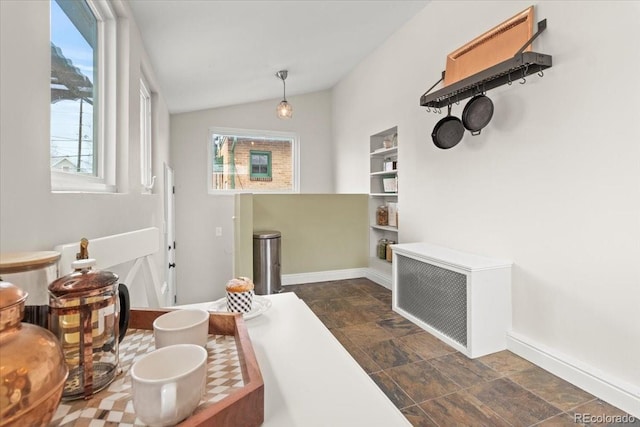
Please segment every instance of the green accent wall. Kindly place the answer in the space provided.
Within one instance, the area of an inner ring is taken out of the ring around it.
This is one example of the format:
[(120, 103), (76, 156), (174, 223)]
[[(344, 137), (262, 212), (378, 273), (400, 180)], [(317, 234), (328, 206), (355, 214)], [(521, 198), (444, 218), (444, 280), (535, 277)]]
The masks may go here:
[[(294, 274), (368, 267), (368, 194), (261, 194), (253, 196), (253, 230), (276, 230), (282, 233), (281, 263), (282, 274)], [(240, 257), (245, 258), (248, 254), (242, 253)], [(246, 215), (246, 210), (240, 209)], [(250, 252), (249, 257), (254, 258)]]
[(253, 256), (252, 252), (253, 222), (253, 194), (241, 193), (234, 195), (234, 257), (233, 273), (234, 277), (246, 276), (253, 278)]

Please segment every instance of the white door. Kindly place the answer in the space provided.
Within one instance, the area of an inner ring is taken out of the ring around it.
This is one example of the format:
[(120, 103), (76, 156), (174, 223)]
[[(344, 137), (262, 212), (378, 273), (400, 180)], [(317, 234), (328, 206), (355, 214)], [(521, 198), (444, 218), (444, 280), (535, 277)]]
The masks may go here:
[(165, 275), (165, 279), (168, 286), (168, 291), (165, 302), (167, 306), (174, 306), (177, 302), (176, 275), (175, 253), (176, 251), (175, 234), (175, 208), (174, 206), (175, 196), (174, 173), (172, 168), (165, 164), (164, 169), (165, 217), (165, 248), (166, 252)]

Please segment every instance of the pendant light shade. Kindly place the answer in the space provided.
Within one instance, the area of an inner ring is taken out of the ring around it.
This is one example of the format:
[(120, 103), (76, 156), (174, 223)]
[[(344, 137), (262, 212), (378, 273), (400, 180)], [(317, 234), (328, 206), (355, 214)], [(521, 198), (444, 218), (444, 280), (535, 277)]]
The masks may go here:
[(292, 116), (292, 107), (285, 99), (278, 104), (277, 108), (277, 112), (278, 118), (283, 119), (291, 118)]
[(288, 119), (292, 117), (292, 106), (287, 102), (286, 97), (286, 86), (285, 81), (288, 74), (288, 70), (281, 70), (276, 73), (276, 77), (282, 80), (283, 84), (283, 99), (278, 105), (276, 109), (278, 118), (283, 119)]

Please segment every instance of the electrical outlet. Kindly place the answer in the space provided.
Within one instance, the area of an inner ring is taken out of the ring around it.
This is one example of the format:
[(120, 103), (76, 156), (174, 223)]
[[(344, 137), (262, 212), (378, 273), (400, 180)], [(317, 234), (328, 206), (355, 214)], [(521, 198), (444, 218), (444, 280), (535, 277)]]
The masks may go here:
[(217, 237), (222, 236), (222, 227), (216, 227), (215, 232), (215, 234)]

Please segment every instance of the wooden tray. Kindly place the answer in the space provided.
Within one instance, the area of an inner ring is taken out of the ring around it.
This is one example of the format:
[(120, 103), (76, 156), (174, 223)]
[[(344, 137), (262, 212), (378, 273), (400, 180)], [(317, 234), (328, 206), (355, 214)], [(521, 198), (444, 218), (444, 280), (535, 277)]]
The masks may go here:
[[(217, 374), (225, 374), (221, 381), (234, 382), (234, 386), (224, 387), (225, 391), (215, 396), (214, 401), (202, 401), (193, 414), (178, 425), (183, 427), (206, 426), (226, 427), (245, 426), (250, 427), (262, 425), (264, 418), (264, 386), (262, 377), (242, 315), (231, 313), (210, 313), (209, 322), (209, 343), (215, 343), (213, 348), (208, 346), (210, 356), (208, 367)], [(59, 409), (68, 412), (69, 422), (65, 422), (67, 414), (54, 415), (54, 424), (64, 426), (70, 425), (83, 426), (89, 421), (88, 417), (100, 419), (110, 424), (123, 422), (128, 423), (135, 417), (131, 400), (128, 396), (128, 378), (119, 377), (112, 384), (114, 390), (106, 389), (98, 393), (91, 400), (83, 401), (62, 402)], [(130, 343), (139, 356), (153, 349), (153, 321), (159, 316), (171, 310), (145, 309), (131, 309), (127, 338), (122, 343), (123, 350)], [(133, 355), (125, 351), (120, 354), (124, 373), (131, 364)], [(233, 371), (227, 372), (231, 364), (226, 352), (233, 353)], [(226, 379), (229, 372), (234, 379)], [(119, 418), (123, 414), (130, 419)], [(123, 362), (123, 354), (128, 359)], [(83, 412), (82, 419), (77, 418)]]
[[(444, 78), (444, 86), (447, 86), (486, 69), (514, 56), (518, 50), (533, 36), (534, 6), (530, 7), (512, 17), (495, 27), (472, 40), (448, 55), (446, 61), (446, 70)], [(533, 50), (530, 44), (523, 50), (527, 52)]]

